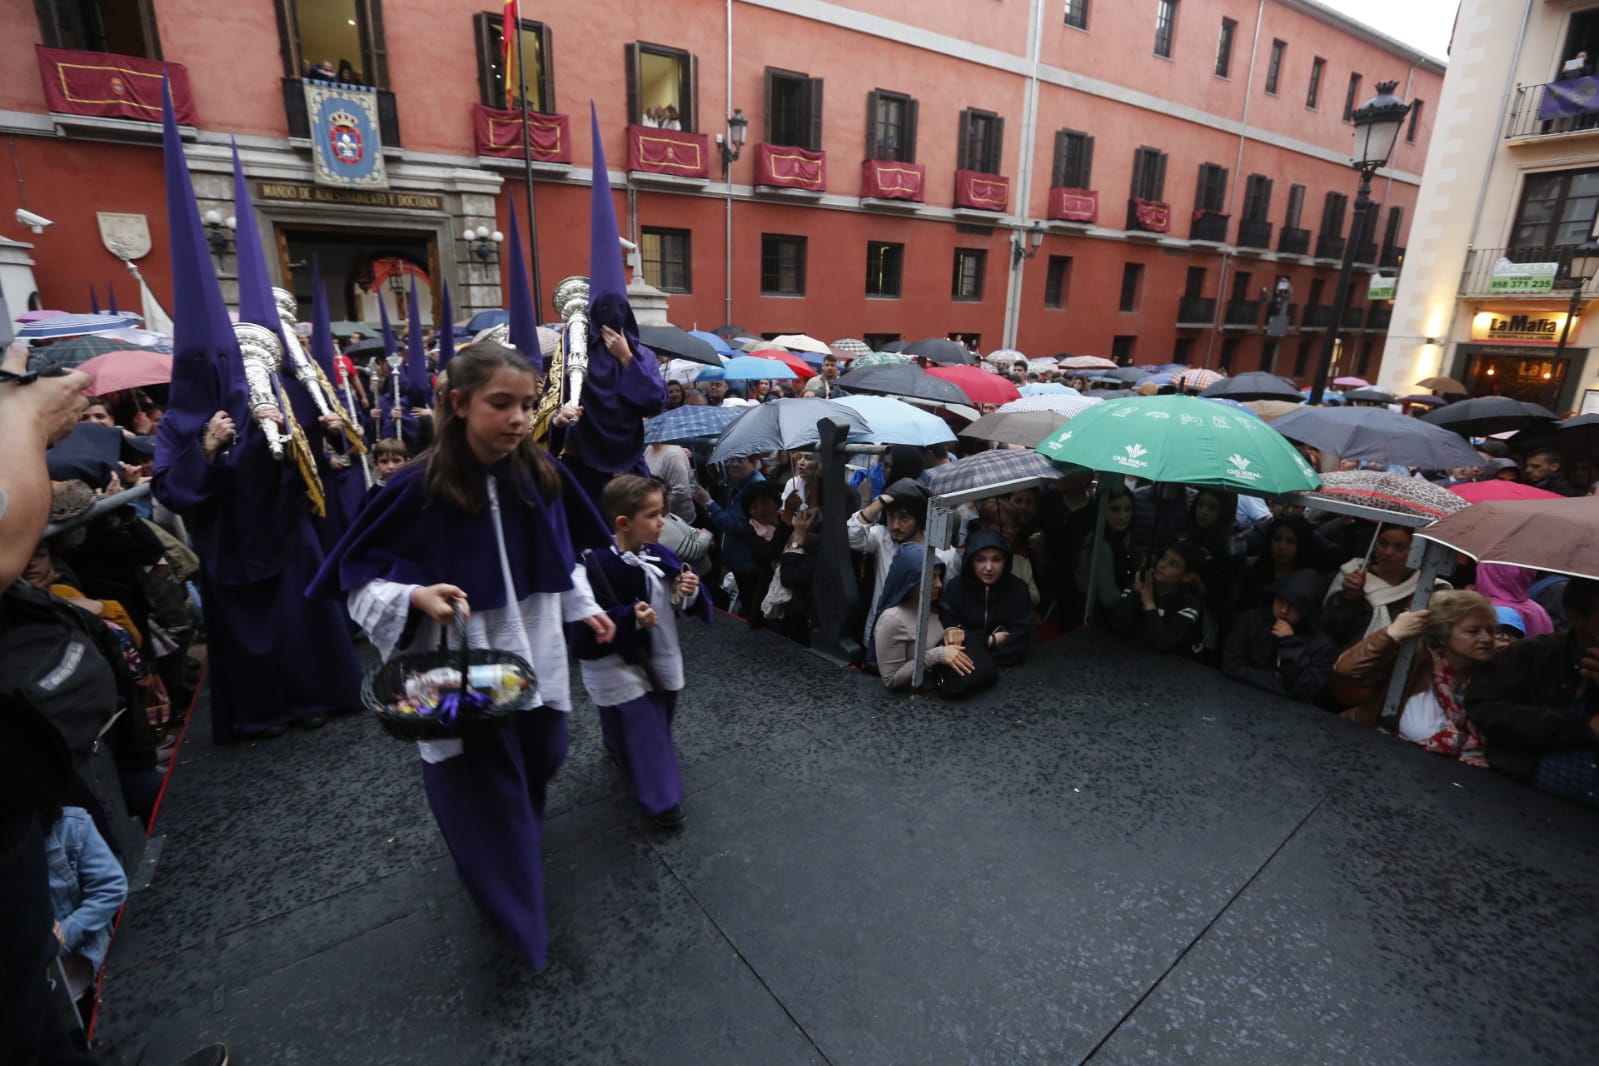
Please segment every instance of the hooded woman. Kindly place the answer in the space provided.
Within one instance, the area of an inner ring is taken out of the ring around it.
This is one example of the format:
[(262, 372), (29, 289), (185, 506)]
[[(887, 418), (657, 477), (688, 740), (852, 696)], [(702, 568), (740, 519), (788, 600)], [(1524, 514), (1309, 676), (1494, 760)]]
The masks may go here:
[(964, 646), (985, 648), (999, 666), (1018, 665), (1024, 660), (1033, 623), (1032, 601), (1025, 584), (1011, 572), (1012, 553), (1003, 536), (993, 530), (979, 530), (968, 540), (960, 576), (946, 585), (938, 607), (945, 629), (960, 629)]
[[(872, 625), (878, 671), (886, 687), (893, 690), (910, 686), (916, 660), (917, 596), (926, 548), (921, 543), (902, 544), (896, 551), (888, 570), (879, 604), (880, 609)], [(972, 661), (957, 643), (946, 639), (944, 627), (937, 616), (928, 618), (922, 662), (928, 669), (945, 664), (962, 676), (972, 670)], [(936, 601), (942, 591), (944, 564), (935, 562), (932, 577), (932, 598)]]
[(1319, 704), (1324, 696), (1326, 681), (1337, 655), (1331, 640), (1315, 626), (1322, 598), (1323, 580), (1311, 569), (1300, 569), (1271, 585), (1272, 607), (1247, 610), (1239, 615), (1225, 646), (1221, 669), (1230, 678), (1304, 703)]
[(1555, 632), (1555, 627), (1546, 609), (1530, 598), (1529, 591), (1539, 574), (1529, 568), (1500, 564), (1485, 563), (1478, 566), (1476, 572), (1476, 591), (1489, 598), (1496, 606), (1510, 608), (1520, 615), (1525, 636), (1532, 637)]

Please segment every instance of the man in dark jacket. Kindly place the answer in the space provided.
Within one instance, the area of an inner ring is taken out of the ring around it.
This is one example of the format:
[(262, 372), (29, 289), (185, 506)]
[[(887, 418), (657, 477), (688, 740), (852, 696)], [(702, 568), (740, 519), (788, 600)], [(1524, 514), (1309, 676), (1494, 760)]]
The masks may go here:
[(1024, 661), (1033, 625), (1033, 610), (1031, 597), (1024, 582), (1011, 573), (1012, 552), (1000, 533), (982, 529), (968, 539), (961, 572), (957, 579), (946, 583), (938, 608), (941, 620), (946, 628), (964, 631), (963, 646), (985, 648), (999, 666), (1017, 665)]
[(1537, 450), (1526, 456), (1523, 468), (1524, 480), (1531, 486), (1569, 498), (1584, 494), (1569, 484), (1561, 472), (1562, 456), (1554, 449), (1545, 448)]
[(1199, 573), (1205, 562), (1205, 554), (1197, 544), (1180, 540), (1168, 547), (1150, 569), (1137, 575), (1133, 589), (1126, 592), (1113, 610), (1111, 624), (1114, 631), (1124, 636), (1136, 638), (1153, 650), (1195, 656), (1204, 651), (1204, 595), (1199, 583)]
[(1488, 762), (1493, 769), (1546, 791), (1593, 806), (1599, 806), (1599, 606), (1599, 580), (1575, 577), (1567, 584), (1563, 599), (1570, 630), (1518, 641), (1477, 671), (1466, 693), (1466, 714), (1484, 737)]
[(1278, 582), (1273, 589), (1272, 608), (1253, 609), (1241, 613), (1227, 639), (1221, 669), (1230, 678), (1304, 703), (1319, 704), (1323, 698), (1326, 680), (1337, 657), (1334, 643), (1314, 624), (1322, 596), (1323, 582), (1313, 570), (1301, 569)]

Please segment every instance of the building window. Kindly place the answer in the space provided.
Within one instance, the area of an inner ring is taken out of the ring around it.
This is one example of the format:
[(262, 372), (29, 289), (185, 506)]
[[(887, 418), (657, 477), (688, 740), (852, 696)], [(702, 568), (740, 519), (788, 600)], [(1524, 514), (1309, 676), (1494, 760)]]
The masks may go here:
[(1349, 80), (1343, 114), (1343, 121), (1352, 123), (1362, 77), (1359, 73), (1352, 73)]
[(1003, 143), (1003, 118), (994, 113), (975, 109), (966, 109), (960, 115), (957, 148), (957, 169), (992, 174), (1000, 174)]
[(1151, 147), (1141, 147), (1135, 150), (1131, 191), (1130, 195), (1134, 198), (1149, 201), (1162, 201), (1164, 197), (1164, 182), (1167, 158), (1165, 153)]
[(1405, 138), (1407, 143), (1415, 144), (1421, 119), (1426, 101), (1417, 99), (1412, 101)]
[(633, 41), (625, 46), (626, 88), (630, 124), (688, 131), (697, 131), (697, 58), (684, 50)]
[(868, 333), (864, 334), (862, 339), (867, 346), (875, 352), (881, 351), (890, 344), (902, 339), (902, 335), (898, 333)]
[(1068, 302), (1072, 268), (1072, 256), (1051, 255), (1048, 260), (1044, 306), (1051, 309), (1064, 309)]
[(1593, 231), (1596, 215), (1599, 210), (1599, 169), (1526, 175), (1511, 235), (1511, 245), (1515, 248), (1531, 248), (1555, 246), (1575, 246), (1583, 243)]
[(1056, 132), (1052, 178), (1052, 186), (1081, 189), (1092, 189), (1092, 165), (1094, 138), (1078, 131), (1063, 129)]
[(310, 77), (313, 69), (329, 63), (334, 69), (337, 80), (383, 88), (388, 86), (386, 53), (381, 0), (277, 0), (276, 8), (285, 73), (288, 77)]
[(822, 102), (823, 80), (798, 73), (767, 67), (765, 71), (765, 119), (766, 143), (820, 152), (822, 145)]
[(1303, 378), (1307, 372), (1311, 354), (1317, 338), (1307, 336), (1301, 339), (1298, 346), (1292, 373), (1295, 378)]
[(1178, 337), (1175, 342), (1173, 356), (1173, 364), (1187, 365), (1192, 351), (1194, 337)]
[(1319, 106), (1319, 95), (1326, 64), (1324, 59), (1320, 57), (1314, 57), (1308, 87), (1306, 101), (1306, 108), (1315, 109)]
[(865, 294), (870, 297), (900, 297), (904, 250), (904, 243), (867, 242), (867, 260)]
[(162, 59), (152, 0), (36, 0), (34, 5), (39, 21), (42, 43), (45, 47), (108, 53), (157, 60)]
[(1089, 0), (1065, 0), (1065, 25), (1078, 29), (1087, 30)]
[(1282, 63), (1286, 47), (1286, 43), (1280, 39), (1272, 42), (1265, 84), (1265, 92), (1270, 95), (1276, 95), (1278, 91)]
[(1144, 264), (1130, 262), (1124, 264), (1119, 306), (1121, 312), (1137, 312), (1140, 302)]
[(1273, 181), (1264, 175), (1252, 174), (1246, 180), (1245, 198), (1243, 216), (1245, 221), (1259, 223), (1268, 222)]
[(1185, 281), (1184, 295), (1185, 299), (1202, 299), (1208, 272), (1207, 268), (1202, 266), (1192, 266), (1187, 269)]
[(1252, 273), (1247, 271), (1241, 271), (1234, 274), (1232, 282), (1231, 302), (1244, 302), (1249, 300), (1251, 292)]
[(686, 229), (643, 227), (641, 231), (641, 256), (645, 280), (656, 288), (669, 293), (691, 293), (691, 231)]
[(916, 138), (918, 122), (918, 101), (904, 94), (874, 89), (867, 96), (867, 131), (866, 158), (884, 161), (914, 162), (916, 154)]
[(1229, 78), (1235, 33), (1237, 25), (1236, 20), (1224, 17), (1221, 21), (1216, 61), (1214, 72), (1217, 77)]
[(1301, 225), (1303, 205), (1306, 189), (1304, 185), (1291, 185), (1284, 225), (1286, 229), (1300, 229)]
[(959, 248), (955, 249), (952, 289), (952, 298), (959, 300), (977, 301), (982, 299), (984, 276), (986, 261), (986, 251), (980, 249)]
[(802, 296), (805, 292), (806, 257), (807, 239), (802, 236), (763, 234), (761, 258), (761, 292), (766, 295)]
[(1131, 364), (1137, 339), (1136, 335), (1118, 335), (1113, 337), (1111, 358), (1120, 365), (1126, 366)]
[(1219, 361), (1219, 367), (1223, 373), (1234, 372), (1234, 362), (1237, 356), (1240, 338), (1234, 335), (1224, 338), (1220, 352)]
[(1324, 207), (1319, 235), (1325, 237), (1334, 237), (1341, 236), (1344, 230), (1344, 217), (1348, 200), (1346, 194), (1327, 192), (1324, 202)]
[(1389, 249), (1398, 247), (1400, 243), (1400, 233), (1403, 221), (1404, 209), (1399, 206), (1390, 206), (1386, 223), (1384, 243)]
[(1220, 213), (1225, 205), (1228, 169), (1212, 163), (1206, 163), (1199, 166), (1194, 210)]
[(1362, 341), (1360, 357), (1355, 371), (1358, 376), (1366, 377), (1370, 374), (1372, 358), (1374, 354), (1376, 342), (1375, 338), (1369, 338)]
[(1326, 280), (1322, 278), (1314, 278), (1311, 283), (1307, 297), (1307, 307), (1322, 306), (1325, 292)]
[(1172, 57), (1177, 0), (1157, 0), (1157, 9), (1154, 54), (1161, 57), (1168, 58)]
[[(498, 109), (519, 109), (521, 83), (518, 78), (516, 52), (510, 54), (510, 84), (508, 92), (507, 73), (504, 69), (503, 20), (499, 14), (481, 13), (474, 17), (481, 104)], [(527, 101), (532, 112), (554, 113), (553, 78), (550, 29), (545, 25), (525, 18), (520, 24), (521, 43), (526, 77)]]

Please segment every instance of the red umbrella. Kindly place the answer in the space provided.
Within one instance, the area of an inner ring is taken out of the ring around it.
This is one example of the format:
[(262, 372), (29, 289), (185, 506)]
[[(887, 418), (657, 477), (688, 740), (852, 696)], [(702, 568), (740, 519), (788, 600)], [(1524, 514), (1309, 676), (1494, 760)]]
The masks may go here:
[(1553, 499), (1563, 498), (1559, 494), (1517, 482), (1495, 479), (1451, 486), (1449, 490), (1473, 504), (1491, 501)]
[(142, 386), (169, 383), (172, 377), (172, 355), (146, 349), (109, 352), (82, 363), (78, 369), (90, 375), (94, 382), (90, 391), (94, 395), (104, 395)]
[(761, 358), (771, 359), (783, 363), (793, 370), (799, 378), (806, 379), (816, 376), (818, 370), (811, 366), (801, 357), (785, 350), (775, 350), (761, 349), (751, 353)]
[(976, 403), (987, 403), (1000, 404), (1020, 399), (1020, 392), (1010, 381), (996, 374), (986, 372), (974, 366), (936, 366), (926, 369), (927, 374), (958, 386)]

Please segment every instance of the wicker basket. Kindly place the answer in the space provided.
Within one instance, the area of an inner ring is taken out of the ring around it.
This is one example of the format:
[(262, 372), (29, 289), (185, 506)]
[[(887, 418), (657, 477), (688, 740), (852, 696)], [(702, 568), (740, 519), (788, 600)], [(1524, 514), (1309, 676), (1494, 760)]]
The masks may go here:
[[(491, 649), (470, 648), (463, 612), (457, 604), (454, 614), (461, 647), (455, 651), (448, 648), (449, 627), (442, 627), (437, 651), (400, 654), (364, 676), (361, 693), (363, 704), (375, 713), (385, 731), (397, 739), (409, 741), (453, 739), (497, 729), (509, 724), (515, 714), (535, 708), (536, 678), (531, 666), (518, 655)], [(413, 677), (444, 666), (459, 670), (464, 681), (472, 667), (493, 665), (513, 668), (524, 673), (531, 682), (515, 700), (463, 707), (453, 720), (447, 721), (438, 716), (407, 712), (397, 706), (405, 694), (405, 683)]]

